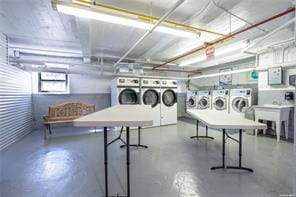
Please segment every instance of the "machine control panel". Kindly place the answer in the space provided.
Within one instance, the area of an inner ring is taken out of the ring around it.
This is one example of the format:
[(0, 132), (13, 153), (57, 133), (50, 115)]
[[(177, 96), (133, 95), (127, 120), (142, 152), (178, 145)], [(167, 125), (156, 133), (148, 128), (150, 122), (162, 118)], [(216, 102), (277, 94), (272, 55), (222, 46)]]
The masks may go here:
[(230, 96), (251, 96), (251, 89), (231, 89), (230, 92)]
[(160, 80), (158, 79), (142, 79), (142, 86), (145, 87), (160, 87)]
[(212, 94), (215, 96), (224, 96), (228, 95), (229, 91), (230, 90), (214, 90)]
[(177, 80), (162, 80), (161, 82), (161, 86), (164, 87), (177, 87), (178, 85)]
[(199, 91), (198, 94), (200, 96), (207, 96), (211, 95), (211, 92), (209, 91)]
[(118, 85), (123, 86), (139, 86), (139, 79), (135, 78), (118, 78)]

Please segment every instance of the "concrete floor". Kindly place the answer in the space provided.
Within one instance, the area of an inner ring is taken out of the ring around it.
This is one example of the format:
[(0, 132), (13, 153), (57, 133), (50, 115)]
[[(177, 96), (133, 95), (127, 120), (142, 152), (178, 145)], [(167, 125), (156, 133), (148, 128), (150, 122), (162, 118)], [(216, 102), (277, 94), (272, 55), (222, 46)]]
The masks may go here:
[[(209, 167), (221, 164), (221, 133), (210, 130), (210, 135), (214, 136), (216, 140), (192, 140), (188, 137), (195, 134), (195, 125), (180, 120), (177, 125), (168, 126), (157, 128), (143, 129), (143, 142), (149, 146), (149, 150), (133, 149), (131, 153), (131, 188), (133, 197), (255, 197), (276, 196), (292, 193), (293, 151), (293, 144), (288, 142), (277, 143), (275, 139), (261, 136), (256, 137), (244, 134), (243, 141), (243, 165), (254, 169), (254, 173), (222, 170), (211, 171)], [(48, 140), (44, 142), (42, 131), (35, 131), (23, 139), (0, 153), (1, 172), (0, 183), (1, 197), (81, 197), (101, 197), (104, 191), (103, 154), (103, 133), (82, 133), (80, 128), (61, 128), (55, 130), (55, 134)], [(125, 150), (119, 148), (119, 142), (110, 147), (109, 165), (110, 179), (110, 190), (113, 195), (117, 192), (121, 194), (125, 193)], [(227, 164), (236, 164), (238, 157), (237, 144), (227, 140)], [(136, 131), (131, 131), (132, 141), (136, 141)], [(112, 132), (109, 139), (116, 137), (117, 132)]]

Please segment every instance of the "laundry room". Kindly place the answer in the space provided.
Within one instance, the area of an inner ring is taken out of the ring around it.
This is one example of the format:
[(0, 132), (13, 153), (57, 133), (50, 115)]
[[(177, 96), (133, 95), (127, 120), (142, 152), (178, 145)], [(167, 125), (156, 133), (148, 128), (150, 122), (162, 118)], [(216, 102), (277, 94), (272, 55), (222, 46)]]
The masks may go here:
[(258, 1), (240, 0), (161, 0), (0, 0), (0, 197), (94, 197), (98, 196), (157, 197), (296, 197), (296, 134), (295, 130), (296, 58), (296, 0), (262, 0)]

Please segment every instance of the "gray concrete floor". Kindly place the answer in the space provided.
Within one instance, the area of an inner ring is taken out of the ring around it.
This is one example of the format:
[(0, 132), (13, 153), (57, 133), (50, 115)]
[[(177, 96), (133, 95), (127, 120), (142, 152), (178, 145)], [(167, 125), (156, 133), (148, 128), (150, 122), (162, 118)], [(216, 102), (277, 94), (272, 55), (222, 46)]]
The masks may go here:
[[(195, 125), (180, 120), (177, 125), (167, 126), (156, 128), (143, 129), (143, 143), (149, 145), (149, 149), (132, 149), (131, 154), (131, 188), (133, 197), (255, 197), (276, 196), (292, 193), (293, 153), (293, 144), (282, 141), (278, 144), (274, 138), (260, 136), (256, 137), (244, 134), (243, 139), (243, 165), (254, 169), (254, 173), (224, 170), (211, 171), (209, 167), (221, 164), (221, 133), (210, 130), (210, 135), (214, 136), (216, 140), (193, 140), (188, 137), (195, 134)], [(103, 133), (87, 133), (78, 128), (61, 128), (53, 130), (56, 131), (49, 140), (44, 141), (42, 131), (35, 131), (20, 141), (14, 144), (0, 153), (1, 172), (0, 183), (1, 197), (38, 197), (42, 196), (55, 197), (91, 197), (102, 196), (104, 191), (103, 138)], [(125, 194), (125, 150), (119, 148), (119, 141), (109, 148), (110, 193)], [(227, 164), (236, 164), (238, 159), (237, 144), (227, 140)], [(136, 131), (131, 131), (132, 141), (136, 141)], [(116, 137), (118, 133), (114, 131), (110, 133), (110, 139)], [(201, 133), (205, 128), (201, 128)]]

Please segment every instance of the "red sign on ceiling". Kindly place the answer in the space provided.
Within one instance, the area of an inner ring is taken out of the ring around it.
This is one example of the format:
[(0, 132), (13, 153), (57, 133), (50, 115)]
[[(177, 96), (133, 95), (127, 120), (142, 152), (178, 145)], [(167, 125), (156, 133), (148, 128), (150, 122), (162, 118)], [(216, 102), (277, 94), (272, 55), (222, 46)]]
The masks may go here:
[(207, 59), (209, 59), (215, 56), (215, 48), (212, 46), (207, 48), (206, 49), (205, 53), (206, 51), (206, 55)]

